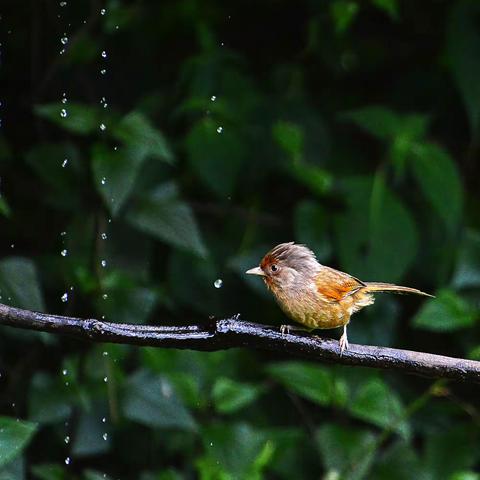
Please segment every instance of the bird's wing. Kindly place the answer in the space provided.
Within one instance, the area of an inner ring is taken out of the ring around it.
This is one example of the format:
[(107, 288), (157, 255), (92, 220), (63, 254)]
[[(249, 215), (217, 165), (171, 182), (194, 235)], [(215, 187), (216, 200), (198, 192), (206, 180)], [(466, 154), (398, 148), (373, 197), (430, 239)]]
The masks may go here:
[(317, 291), (327, 299), (331, 301), (339, 301), (348, 296), (353, 294), (366, 285), (363, 282), (356, 278), (348, 274), (323, 265), (317, 277), (316, 282)]

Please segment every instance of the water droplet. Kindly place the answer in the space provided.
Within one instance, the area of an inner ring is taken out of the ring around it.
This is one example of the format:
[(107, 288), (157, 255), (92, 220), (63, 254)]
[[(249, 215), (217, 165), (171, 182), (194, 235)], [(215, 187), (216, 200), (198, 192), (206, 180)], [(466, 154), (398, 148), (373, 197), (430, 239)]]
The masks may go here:
[(108, 352), (106, 351), (105, 350), (102, 354), (104, 355), (102, 356), (108, 356)]
[(69, 372), (65, 369), (64, 370), (63, 368), (62, 373), (65, 377), (68, 373)]
[(220, 133), (218, 134), (222, 133), (223, 129), (223, 127), (219, 126), (216, 131), (218, 132), (216, 133)]
[(67, 445), (70, 441), (70, 438), (67, 434), (67, 436), (65, 436), (64, 440)]
[(64, 159), (63, 163), (62, 164), (62, 168), (65, 168), (68, 163), (68, 159)]
[(65, 7), (67, 4), (67, 2), (65, 1), (61, 1), (60, 3), (60, 7)]
[(70, 457), (66, 457), (65, 460), (65, 464), (68, 465), (72, 462), (71, 461)]
[(102, 233), (101, 236), (102, 239), (105, 240), (108, 238), (106, 233)]
[(107, 265), (107, 261), (106, 260), (103, 260), (101, 261), (101, 265), (104, 269)]
[(60, 235), (63, 236), (64, 236), (68, 233), (66, 231), (62, 231)]
[(106, 383), (108, 382), (108, 378), (106, 375), (103, 380), (105, 384)]
[(101, 180), (101, 184), (104, 185), (106, 184), (106, 177), (103, 177)]
[(216, 99), (216, 96), (214, 95), (211, 96), (211, 100), (213, 103)]
[(64, 293), (61, 298), (61, 300), (64, 304), (65, 303), (68, 301), (68, 293)]
[(108, 437), (108, 434), (105, 432), (102, 436), (103, 440), (106, 441), (107, 441)]
[(102, 419), (102, 423), (106, 423), (106, 417), (103, 417)]
[(104, 75), (106, 74), (106, 69), (101, 69), (100, 72), (103, 76)]
[(62, 98), (61, 102), (64, 104), (66, 104), (68, 102), (67, 98)]
[(67, 111), (64, 109), (62, 109), (60, 113), (60, 116), (63, 118), (67, 117)]
[(106, 129), (106, 125), (102, 123), (100, 125), (100, 129), (103, 131), (107, 130)]
[(61, 42), (64, 46), (65, 45), (68, 43), (68, 37), (65, 36), (61, 38)]
[(106, 51), (102, 51), (101, 56), (103, 57), (101, 58), (106, 58), (107, 56), (107, 55)]
[(214, 287), (218, 289), (222, 287), (223, 285), (223, 280), (219, 278), (220, 279), (215, 280), (214, 285)]
[(108, 293), (107, 295), (106, 293), (102, 295), (102, 297), (105, 301), (108, 297)]
[(101, 16), (102, 15), (105, 15), (106, 11), (105, 7), (104, 9), (103, 7), (100, 11)]
[(61, 256), (66, 257), (68, 255), (68, 251), (67, 249), (63, 249), (61, 252)]

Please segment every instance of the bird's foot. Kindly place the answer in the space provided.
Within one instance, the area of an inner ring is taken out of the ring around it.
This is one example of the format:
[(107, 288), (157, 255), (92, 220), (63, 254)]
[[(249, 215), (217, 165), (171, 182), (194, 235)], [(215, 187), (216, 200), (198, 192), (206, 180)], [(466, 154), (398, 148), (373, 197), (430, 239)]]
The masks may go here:
[(287, 324), (282, 324), (280, 327), (280, 332), (282, 335), (289, 334), (291, 329), (292, 329), (292, 326)]
[(341, 356), (345, 350), (348, 350), (349, 346), (349, 344), (346, 331), (344, 331), (344, 332), (340, 338), (339, 343), (339, 344), (341, 351)]

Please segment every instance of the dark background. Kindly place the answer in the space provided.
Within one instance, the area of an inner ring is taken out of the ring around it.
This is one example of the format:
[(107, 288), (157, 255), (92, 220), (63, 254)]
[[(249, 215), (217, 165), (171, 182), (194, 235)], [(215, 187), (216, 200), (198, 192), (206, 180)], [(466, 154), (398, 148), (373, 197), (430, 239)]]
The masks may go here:
[[(480, 359), (479, 301), (480, 287), (479, 143), (480, 139), (480, 3), (473, 1), (202, 1), (34, 1), (1, 3), (0, 169), (0, 301), (29, 309), (129, 323), (190, 324), (240, 313), (242, 319), (279, 326), (287, 321), (260, 281), (245, 275), (275, 243), (293, 240), (310, 245), (321, 261), (366, 280), (391, 281), (435, 293), (436, 300), (379, 295), (375, 305), (355, 316), (349, 329), (349, 341)], [(87, 344), (67, 338), (2, 328), (0, 339), (0, 479), (254, 479), (424, 479), (479, 480), (479, 387), (372, 370), (311, 363), (284, 355), (242, 350), (208, 353)], [(338, 330), (319, 333), (338, 338)]]

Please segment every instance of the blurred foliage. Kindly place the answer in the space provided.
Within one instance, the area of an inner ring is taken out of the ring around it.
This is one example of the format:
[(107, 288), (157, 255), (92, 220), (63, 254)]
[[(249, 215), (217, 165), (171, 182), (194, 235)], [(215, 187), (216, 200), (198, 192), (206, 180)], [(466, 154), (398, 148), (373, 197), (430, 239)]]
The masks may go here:
[[(252, 2), (120, 0), (6, 2), (2, 2), (2, 73), (0, 147), (0, 301), (39, 311), (135, 323), (172, 324), (203, 322), (240, 313), (242, 319), (280, 326), (286, 320), (260, 281), (243, 275), (270, 247), (282, 241), (304, 241), (317, 252), (319, 260), (367, 280), (393, 281), (436, 293), (437, 299), (380, 296), (374, 306), (355, 316), (349, 330), (351, 342), (385, 345), (480, 359), (480, 4), (475, 0), (415, 2), (392, 0), (353, 0)], [(3, 328), (0, 343), (0, 479), (62, 479), (221, 480), (274, 478), (479, 480), (480, 459), (480, 393), (478, 386), (454, 384), (373, 371), (310, 363), (279, 354), (240, 350), (208, 353), (87, 344), (67, 338)]]

